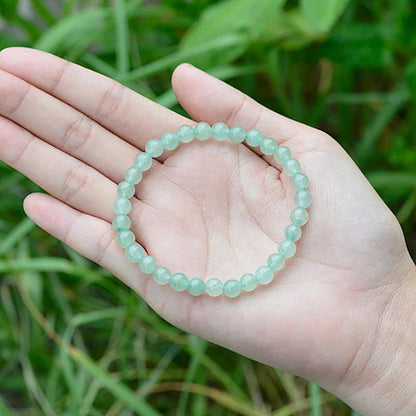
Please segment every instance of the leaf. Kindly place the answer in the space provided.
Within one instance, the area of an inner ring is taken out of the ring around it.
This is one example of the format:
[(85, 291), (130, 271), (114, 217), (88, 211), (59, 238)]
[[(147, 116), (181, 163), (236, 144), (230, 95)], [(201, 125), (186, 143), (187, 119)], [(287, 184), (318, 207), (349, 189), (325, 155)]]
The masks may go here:
[(315, 28), (318, 31), (325, 33), (331, 29), (343, 12), (348, 4), (350, 0), (301, 0), (300, 5), (302, 12), (311, 26)]
[(18, 0), (0, 0), (0, 16), (5, 18), (7, 20), (14, 20), (16, 15), (16, 11), (18, 3)]

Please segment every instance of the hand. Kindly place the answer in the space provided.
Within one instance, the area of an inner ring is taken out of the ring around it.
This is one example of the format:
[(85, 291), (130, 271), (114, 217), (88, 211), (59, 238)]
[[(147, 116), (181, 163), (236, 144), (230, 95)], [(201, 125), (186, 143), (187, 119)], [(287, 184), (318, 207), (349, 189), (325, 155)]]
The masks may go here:
[[(82, 254), (111, 271), (139, 294), (163, 317), (179, 327), (252, 358), (313, 380), (368, 414), (375, 408), (360, 399), (359, 389), (372, 387), (372, 363), (383, 332), (385, 318), (404, 288), (413, 287), (415, 271), (397, 221), (353, 162), (337, 143), (324, 133), (276, 114), (224, 83), (189, 65), (180, 65), (173, 74), (173, 88), (180, 102), (193, 119), (259, 129), (289, 147), (311, 180), (310, 190), (313, 196), (309, 223), (304, 227), (297, 254), (275, 278), (273, 283), (237, 299), (201, 297), (195, 298), (186, 293), (175, 293), (169, 286), (160, 287), (125, 259), (123, 251), (116, 245), (111, 223), (117, 184), (146, 142), (191, 121), (152, 102), (107, 78), (48, 54), (30, 49), (12, 48), (0, 53), (0, 158), (33, 180), (52, 196), (38, 193), (27, 196), (24, 205), (27, 215), (41, 227)], [(137, 240), (162, 264), (174, 272), (181, 271), (190, 276), (228, 278), (255, 271), (277, 247), (294, 204), (290, 182), (270, 157), (261, 158), (253, 149), (242, 145), (209, 141), (181, 146), (155, 163), (138, 188), (131, 215)]]

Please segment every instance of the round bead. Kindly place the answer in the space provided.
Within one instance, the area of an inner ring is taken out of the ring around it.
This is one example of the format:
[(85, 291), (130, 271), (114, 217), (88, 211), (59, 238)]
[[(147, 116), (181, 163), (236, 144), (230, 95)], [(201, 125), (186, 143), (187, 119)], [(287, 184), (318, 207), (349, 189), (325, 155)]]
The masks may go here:
[(272, 281), (274, 277), (273, 270), (268, 266), (262, 266), (257, 269), (256, 274), (256, 278), (259, 283), (264, 285), (268, 284)]
[(293, 257), (296, 252), (296, 246), (294, 242), (290, 240), (285, 240), (279, 243), (279, 245), (278, 250), (279, 248), (279, 254), (280, 254), (286, 258), (290, 258)]
[(113, 209), (114, 207), (114, 212), (117, 214), (127, 215), (131, 210), (132, 207), (131, 204), (130, 200), (125, 198), (119, 198), (114, 202)]
[(230, 279), (224, 283), (223, 291), (226, 296), (232, 298), (237, 297), (241, 292), (241, 288), (242, 290), (241, 284), (238, 280), (232, 279)]
[(191, 142), (194, 137), (194, 132), (192, 127), (188, 125), (183, 125), (178, 129), (177, 134), (178, 137), (181, 143), (187, 143)]
[(300, 227), (296, 225), (292, 224), (288, 226), (287, 226), (285, 230), (285, 236), (287, 240), (290, 240), (295, 242), (299, 240), (300, 239), (302, 235), (302, 231)]
[(125, 180), (133, 185), (135, 185), (139, 183), (142, 179), (143, 175), (141, 170), (135, 167), (132, 167), (128, 169), (125, 174)]
[(157, 139), (152, 139), (147, 142), (145, 146), (145, 151), (153, 158), (159, 157), (163, 152), (164, 148), (164, 147), (161, 141)]
[(242, 143), (244, 140), (246, 136), (246, 132), (245, 131), (242, 127), (236, 126), (235, 126), (231, 128), (229, 132), (229, 137), (232, 142), (237, 143)]
[(308, 212), (303, 208), (296, 208), (291, 212), (290, 217), (293, 224), (298, 226), (302, 226), (307, 223), (307, 222), (309, 218)]
[(213, 125), (211, 129), (211, 135), (214, 139), (218, 141), (222, 141), (226, 139), (229, 133), (229, 129), (227, 125), (225, 123), (219, 122)]
[(268, 258), (267, 262), (269, 267), (274, 271), (277, 271), (282, 270), (285, 264), (285, 258), (281, 254), (273, 253)]
[(271, 138), (265, 138), (261, 144), (260, 145), (260, 151), (266, 155), (270, 155), (274, 154), (277, 149), (277, 144), (275, 140)]
[(170, 282), (171, 278), (171, 274), (169, 270), (167, 268), (163, 267), (158, 267), (153, 273), (153, 278), (156, 283), (160, 285), (165, 285)]
[(165, 150), (173, 150), (177, 148), (179, 144), (179, 137), (174, 133), (168, 132), (170, 133), (166, 133), (161, 137), (161, 141)]
[(240, 281), (242, 288), (243, 291), (249, 292), (253, 291), (257, 286), (257, 282), (258, 283), (255, 275), (248, 273), (241, 276)]
[(297, 173), (292, 177), (291, 182), (293, 187), (296, 191), (308, 188), (309, 184), (309, 179), (305, 174), (301, 173)]
[(114, 217), (112, 224), (113, 227), (116, 231), (127, 230), (131, 227), (131, 222), (130, 218), (126, 215), (121, 214)]
[(172, 275), (170, 282), (171, 287), (176, 291), (179, 292), (184, 291), (187, 287), (188, 283), (188, 279), (186, 275), (182, 273), (176, 273)]
[(130, 262), (134, 263), (138, 263), (140, 260), (144, 255), (144, 250), (142, 246), (137, 243), (134, 242), (127, 247), (125, 253), (126, 257)]
[(292, 158), (292, 155), (290, 149), (285, 146), (278, 146), (274, 154), (274, 157), (277, 162), (281, 164), (283, 164)]
[(193, 296), (198, 296), (205, 292), (205, 283), (199, 278), (192, 278), (188, 283), (187, 288), (189, 293)]
[(195, 138), (199, 140), (206, 140), (210, 137), (211, 133), (211, 128), (209, 124), (205, 122), (200, 122), (195, 125), (194, 130), (193, 128)]
[(152, 164), (152, 158), (148, 153), (144, 152), (142, 152), (137, 155), (134, 162), (136, 167), (140, 170), (143, 171), (149, 170)]
[(295, 159), (290, 159), (286, 161), (283, 166), (284, 171), (286, 174), (287, 175), (292, 177), (293, 176), (299, 172), (301, 167), (300, 168), (300, 163)]
[(139, 262), (141, 271), (146, 274), (151, 274), (155, 271), (156, 267), (156, 261), (154, 257), (152, 256), (146, 255), (141, 258)]
[(133, 243), (134, 243), (135, 239), (135, 237), (133, 233), (129, 230), (123, 230), (119, 232), (117, 238), (117, 244), (122, 248), (126, 248)]
[(312, 197), (309, 191), (308, 191), (304, 189), (299, 191), (295, 194), (294, 200), (297, 207), (303, 208), (307, 208), (311, 205), (312, 201)]
[(130, 198), (135, 194), (135, 190), (134, 185), (126, 181), (122, 181), (118, 186), (117, 188), (117, 192), (120, 197), (123, 198), (129, 199)]
[(254, 147), (257, 146), (261, 145), (261, 144), (263, 141), (263, 135), (259, 130), (255, 129), (250, 129), (246, 134), (246, 141), (249, 145)]
[(223, 284), (219, 279), (215, 278), (210, 278), (206, 283), (205, 285), (206, 289), (205, 288), (206, 292), (209, 296), (215, 297), (220, 295), (223, 291)]

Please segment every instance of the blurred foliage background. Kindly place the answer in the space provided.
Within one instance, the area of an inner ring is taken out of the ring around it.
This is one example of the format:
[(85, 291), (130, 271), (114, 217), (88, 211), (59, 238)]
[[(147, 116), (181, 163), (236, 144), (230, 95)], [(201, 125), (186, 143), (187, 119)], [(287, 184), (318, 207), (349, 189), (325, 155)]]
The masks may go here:
[[(328, 132), (345, 147), (398, 218), (404, 230), (413, 258), (416, 252), (416, 9), (413, 0), (380, 0), (376, 2), (345, 0), (153, 0), (65, 0), (0, 0), (0, 49), (16, 45), (33, 47), (48, 51), (112, 77), (153, 100), (182, 113), (170, 86), (170, 74), (177, 64), (188, 61), (231, 83), (273, 110)], [(38, 188), (23, 176), (0, 163), (0, 415), (179, 415), (315, 416), (355, 414), (346, 405), (313, 384), (252, 361), (178, 330), (161, 319), (139, 298), (110, 275), (37, 228), (22, 212), (22, 198)]]

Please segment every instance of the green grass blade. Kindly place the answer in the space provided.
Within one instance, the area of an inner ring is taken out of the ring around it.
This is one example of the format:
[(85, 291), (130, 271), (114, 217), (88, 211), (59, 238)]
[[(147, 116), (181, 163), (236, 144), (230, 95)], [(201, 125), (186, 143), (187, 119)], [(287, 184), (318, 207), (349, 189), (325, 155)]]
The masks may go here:
[(10, 250), (13, 246), (24, 238), (31, 230), (35, 228), (35, 224), (28, 218), (24, 218), (6, 237), (0, 244), (0, 255)]
[(117, 69), (119, 74), (123, 74), (129, 71), (129, 38), (128, 19), (125, 4), (125, 0), (116, 0), (115, 3), (115, 15), (114, 13), (116, 32), (116, 55)]
[(317, 384), (310, 382), (309, 383), (309, 391), (311, 403), (311, 416), (322, 416), (321, 390), (320, 388)]

